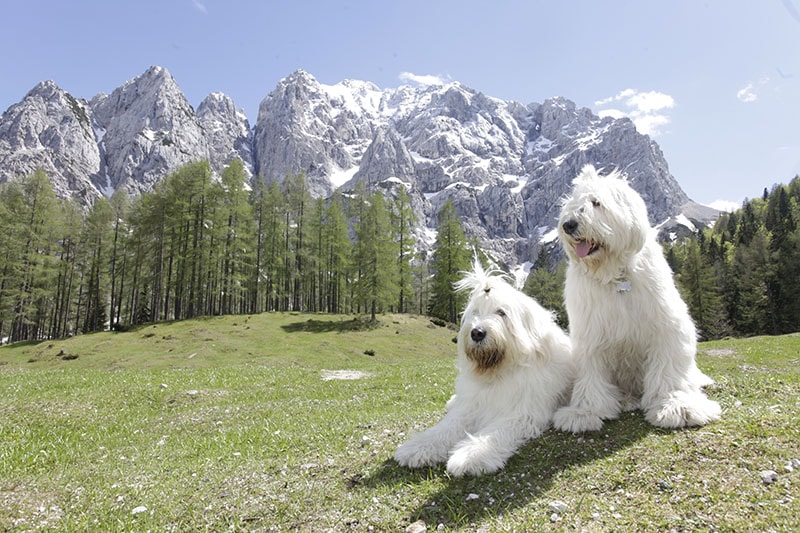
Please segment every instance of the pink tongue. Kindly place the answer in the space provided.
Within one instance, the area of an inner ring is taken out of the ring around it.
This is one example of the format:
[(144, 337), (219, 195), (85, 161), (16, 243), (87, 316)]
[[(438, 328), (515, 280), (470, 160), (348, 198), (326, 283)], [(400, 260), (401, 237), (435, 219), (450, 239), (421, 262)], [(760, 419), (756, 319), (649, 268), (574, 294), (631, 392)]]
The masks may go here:
[(588, 255), (591, 247), (589, 242), (584, 240), (579, 242), (576, 246), (575, 251), (579, 258), (583, 258)]

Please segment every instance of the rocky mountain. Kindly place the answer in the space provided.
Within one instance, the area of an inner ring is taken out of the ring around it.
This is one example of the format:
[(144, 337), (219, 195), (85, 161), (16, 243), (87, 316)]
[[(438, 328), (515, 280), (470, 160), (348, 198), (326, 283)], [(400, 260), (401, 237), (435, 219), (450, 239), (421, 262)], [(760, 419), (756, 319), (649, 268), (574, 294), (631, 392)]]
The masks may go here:
[(61, 89), (51, 81), (38, 83), (20, 102), (7, 110), (0, 119), (0, 182), (19, 176), (30, 175), (39, 168), (45, 170), (52, 180), (56, 193), (62, 197), (76, 196), (84, 202), (91, 202), (100, 194), (94, 184), (101, 164), (101, 156), (91, 119), (92, 111), (85, 101), (76, 99)]
[(501, 262), (511, 267), (534, 259), (540, 247), (551, 238), (560, 203), (580, 168), (589, 162), (604, 170), (620, 169), (646, 200), (653, 224), (665, 224), (665, 232), (675, 224), (707, 221), (717, 213), (691, 202), (672, 175), (656, 142), (638, 133), (630, 119), (602, 118), (562, 97), (529, 104), (492, 98), (457, 82), (434, 86), (381, 89), (369, 82), (346, 80), (334, 85), (322, 85), (310, 74), (300, 70), (285, 78), (262, 100), (254, 127), (228, 96), (213, 92), (194, 110), (167, 69), (153, 67), (108, 95), (100, 94), (88, 101), (71, 96), (51, 82), (42, 82), (0, 117), (0, 182), (44, 167), (61, 197), (76, 196), (86, 204), (121, 187), (134, 194), (149, 190), (168, 173), (190, 160), (208, 159), (217, 173), (236, 156), (242, 159), (251, 175), (261, 174), (269, 180), (282, 181), (289, 174), (304, 172), (314, 197), (326, 197), (338, 189), (349, 191), (362, 181), (370, 188), (380, 187), (389, 194), (399, 186), (407, 188), (420, 221), (420, 246), (428, 246), (437, 211), (448, 198), (461, 213), (466, 230)]

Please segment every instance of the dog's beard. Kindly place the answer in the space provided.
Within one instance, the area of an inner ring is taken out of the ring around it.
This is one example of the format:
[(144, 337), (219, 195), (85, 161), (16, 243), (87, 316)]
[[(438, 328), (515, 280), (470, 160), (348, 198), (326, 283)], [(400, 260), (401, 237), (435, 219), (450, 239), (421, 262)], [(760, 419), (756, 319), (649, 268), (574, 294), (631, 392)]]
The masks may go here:
[(475, 370), (479, 373), (485, 373), (498, 367), (503, 361), (505, 357), (505, 351), (495, 343), (484, 341), (478, 343), (468, 342), (465, 348), (467, 359), (471, 361), (475, 366)]

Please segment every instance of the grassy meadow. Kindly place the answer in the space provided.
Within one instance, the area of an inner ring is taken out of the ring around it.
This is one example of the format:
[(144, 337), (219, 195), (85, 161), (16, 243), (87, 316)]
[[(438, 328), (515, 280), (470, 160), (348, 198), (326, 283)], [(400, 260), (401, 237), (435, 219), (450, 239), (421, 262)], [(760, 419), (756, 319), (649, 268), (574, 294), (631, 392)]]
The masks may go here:
[[(800, 528), (800, 335), (719, 341), (700, 345), (699, 366), (718, 381), (708, 392), (723, 405), (723, 420), (703, 428), (669, 431), (649, 427), (639, 412), (627, 413), (595, 433), (578, 436), (551, 431), (524, 446), (500, 474), (452, 479), (442, 467), (414, 470), (402, 468), (391, 459), (394, 449), (411, 434), (437, 422), (452, 391), (455, 329), (433, 325), (428, 318), (404, 315), (382, 315), (376, 328), (355, 317), (285, 313), (213, 318), (145, 326), (125, 333), (99, 333), (62, 340), (0, 346), (0, 529), (14, 531), (402, 531), (411, 524), (423, 520), (429, 531), (796, 531)], [(765, 484), (760, 473), (769, 469), (778, 475)]]

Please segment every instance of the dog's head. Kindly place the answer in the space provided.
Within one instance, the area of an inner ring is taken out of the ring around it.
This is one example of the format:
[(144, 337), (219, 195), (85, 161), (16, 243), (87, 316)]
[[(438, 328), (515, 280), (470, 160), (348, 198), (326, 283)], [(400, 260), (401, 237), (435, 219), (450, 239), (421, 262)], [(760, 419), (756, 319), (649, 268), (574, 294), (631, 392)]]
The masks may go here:
[(458, 338), (458, 352), (471, 364), (474, 371), (479, 374), (486, 374), (508, 364), (526, 364), (532, 362), (532, 358), (542, 357), (540, 333), (554, 326), (552, 315), (532, 299), (509, 284), (498, 271), (485, 271), (476, 258), (472, 272), (465, 273), (464, 278), (455, 284), (456, 291), (471, 291), (468, 303), (462, 317)]
[(583, 263), (592, 270), (597, 270), (606, 262), (623, 262), (629, 257), (639, 252), (644, 245), (650, 228), (646, 207), (643, 200), (617, 172), (601, 177), (591, 165), (586, 165), (574, 180), (572, 193), (563, 203), (558, 222), (559, 239), (570, 260)]

